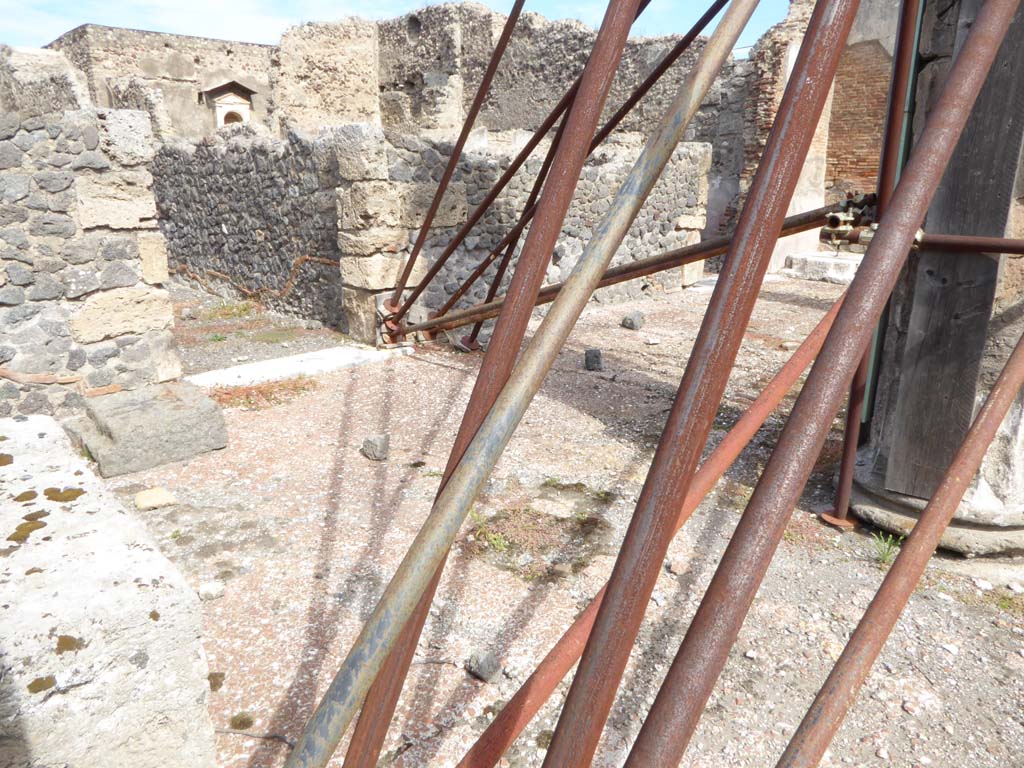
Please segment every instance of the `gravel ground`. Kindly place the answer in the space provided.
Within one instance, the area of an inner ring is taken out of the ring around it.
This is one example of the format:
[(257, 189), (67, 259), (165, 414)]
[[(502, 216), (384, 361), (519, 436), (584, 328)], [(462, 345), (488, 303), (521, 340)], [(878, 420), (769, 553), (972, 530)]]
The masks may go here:
[[(181, 504), (142, 514), (158, 542), (195, 584), (223, 583), (223, 596), (204, 602), (204, 642), (212, 671), (210, 705), (216, 728), (246, 730), (218, 736), (219, 766), (280, 767), (287, 749), (279, 738), (295, 739), (429, 509), (480, 359), (437, 345), (392, 362), (318, 377), (315, 387), (268, 408), (226, 411), (231, 444), (223, 451), (113, 481), (122, 495), (159, 484), (173, 490)], [(452, 552), (387, 742), (383, 766), (452, 766), (607, 578), (711, 291), (700, 287), (652, 300), (589, 307), (517, 432)], [(1024, 581), (1020, 564), (936, 557), (822, 765), (895, 766), (1024, 766), (1024, 598), (1006, 586)], [(815, 514), (831, 505), (831, 481), (841, 445), (841, 420), (835, 426), (682, 765), (715, 768), (773, 765), (885, 573), (869, 529), (840, 533), (819, 523)], [(594, 765), (620, 766), (782, 426), (783, 418), (774, 415), (672, 544)], [(837, 286), (773, 279), (763, 290), (711, 440), (718, 441), (838, 295)], [(564, 684), (502, 762), (510, 766), (539, 766), (567, 688)], [(487, 684), (465, 672), (466, 659), (490, 652), (500, 660), (501, 672)], [(372, 463), (358, 452), (365, 436), (389, 433), (390, 458)], [(583, 370), (584, 349), (603, 349), (604, 372)], [(642, 310), (647, 323), (637, 332), (618, 323), (631, 310)]]
[(266, 310), (252, 302), (221, 298), (173, 281), (168, 287), (175, 313), (174, 334), (186, 375), (221, 369), (242, 363), (269, 359), (318, 350), (352, 342), (349, 338), (314, 321), (308, 321)]

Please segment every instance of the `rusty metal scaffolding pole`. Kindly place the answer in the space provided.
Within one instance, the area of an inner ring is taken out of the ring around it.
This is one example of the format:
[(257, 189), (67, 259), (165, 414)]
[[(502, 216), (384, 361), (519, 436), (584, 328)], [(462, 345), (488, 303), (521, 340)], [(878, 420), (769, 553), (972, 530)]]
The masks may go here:
[(458, 165), (464, 146), (489, 90), (490, 86), (526, 0), (515, 0), (482, 78), (459, 135), (450, 155), (409, 257), (399, 278), (391, 298), (389, 309), (396, 308), (424, 244), (428, 233), (452, 176)]
[[(658, 128), (649, 140), (567, 283), (564, 297), (551, 311), (526, 353), (520, 369), (509, 382), (465, 453), (473, 472), (489, 472), (547, 372), (579, 314), (679, 141), (733, 47), (743, 27), (756, 6), (758, 0), (735, 0), (703, 50)], [(515, 353), (500, 321), (486, 359), (496, 356), (504, 343), (509, 348), (503, 358), (511, 363)], [(445, 486), (431, 517), (438, 513), (448, 499), (447, 492), (464, 484), (465, 470), (459, 475), (463, 453), (453, 451), (453, 459), (460, 460), (460, 467), (452, 477), (452, 486)], [(407, 650), (406, 669), (414, 651), (420, 625), (408, 625), (399, 644)], [(439, 567), (417, 607), (417, 614), (429, 606), (440, 572)], [(532, 303), (511, 303), (524, 319), (515, 344), (521, 339)], [(454, 511), (458, 519), (464, 518), (472, 499), (470, 494)], [(527, 240), (523, 254), (529, 253), (534, 232), (543, 221), (543, 213)], [(525, 254), (513, 279), (512, 292), (526, 260)], [(534, 301), (543, 271), (541, 267), (533, 287)], [(481, 381), (492, 383), (497, 379), (481, 375)], [(368, 752), (375, 760), (380, 745)], [(563, 176), (553, 176), (555, 188)], [(569, 123), (566, 132), (570, 137), (573, 126)], [(561, 213), (563, 217), (568, 205), (567, 199)], [(548, 247), (549, 254), (553, 242), (544, 242)], [(398, 664), (389, 658), (387, 666)]]
[[(726, 253), (732, 241), (732, 235), (723, 235), (708, 239), (696, 244), (683, 247), (608, 269), (597, 286), (601, 288), (635, 279)], [(506, 299), (502, 298), (493, 301), (459, 310), (416, 324), (411, 324), (403, 328), (404, 333), (434, 330), (448, 330), (497, 316)], [(824, 225), (829, 214), (840, 209), (840, 204), (835, 204), (794, 215), (785, 219), (780, 237), (801, 233)], [(546, 286), (539, 292), (537, 305), (553, 302), (565, 284), (561, 282)]]
[[(460, 243), (493, 202), (571, 102), (579, 86), (577, 79), (495, 184), (491, 191), (470, 215), (420, 283), (413, 290), (390, 320), (394, 323), (398, 323), (437, 274)], [(677, 43), (596, 134), (591, 142), (588, 154), (598, 147), (650, 89), (689, 47), (702, 31), (726, 4), (729, 0), (715, 0), (706, 12)], [(537, 210), (535, 206), (523, 213), (515, 226), (527, 223)], [(638, 16), (644, 11), (651, 0), (642, 0), (636, 14)], [(506, 235), (505, 245), (510, 239), (510, 235)]]
[(894, 286), (912, 244), (1018, 4), (1018, 0), (987, 0), (974, 22), (893, 195), (885, 221), (871, 243), (820, 355), (812, 368), (786, 426), (726, 550), (627, 761), (627, 767), (678, 764), (729, 653), (842, 402), (845, 387), (870, 340), (873, 328)]
[(965, 253), (1000, 254), (1013, 254), (1020, 255), (1024, 254), (1024, 239), (965, 235), (952, 235), (923, 233), (918, 239), (918, 247), (932, 249)]
[[(347, 749), (343, 768), (372, 768), (376, 766), (427, 616), (444, 568), (445, 559), (437, 569), (415, 610), (369, 691), (363, 704)], [(455, 440), (441, 483), (442, 488), (477, 430), (484, 416), (496, 397), (501, 384), (490, 373), (499, 362), (511, 353), (499, 347), (481, 364), (481, 373), (491, 384), (487, 388), (475, 390)], [(566, 124), (563, 120), (550, 147), (531, 194), (538, 194), (557, 149)], [(508, 337), (508, 349), (517, 349), (523, 339)]]
[(790, 200), (826, 100), (857, 5), (857, 0), (819, 0), (813, 13), (731, 245), (621, 549), (603, 601), (545, 759), (546, 768), (590, 765), (672, 535), (672, 523), (688, 490), (709, 433)]
[[(910, 118), (907, 108), (917, 55), (918, 23), (924, 0), (902, 0), (890, 84), (883, 143), (880, 159), (877, 190), (876, 221), (881, 221), (900, 173), (905, 125)], [(843, 450), (833, 512), (821, 514), (824, 520), (839, 527), (851, 527), (853, 523), (848, 518), (854, 473), (871, 355), (870, 350), (862, 359), (854, 375), (850, 389), (845, 424)]]
[(996, 433), (1024, 382), (1024, 336), (1018, 342), (932, 498), (923, 511), (846, 646), (777, 764), (777, 768), (813, 768), (818, 765), (890, 634), (926, 568), (970, 483), (975, 476)]
[[(418, 635), (422, 626), (406, 627), (409, 619), (423, 601), (428, 585), (438, 583), (438, 572), (474, 496), (487, 475), (479, 475), (480, 463), (463, 456), (441, 491), (433, 509), (343, 663), (286, 762), (286, 768), (322, 768), (326, 764), (378, 674), (402, 635)], [(526, 328), (534, 302), (584, 162), (589, 138), (593, 135), (623, 51), (640, 0), (611, 0), (583, 73), (567, 121), (564, 140), (554, 160), (550, 179), (541, 196), (541, 210), (530, 231), (508, 292), (517, 299), (509, 302), (498, 323), (490, 350), (481, 369), (460, 431), (477, 432), (470, 427), (485, 415), (507, 379)], [(475, 436), (466, 452), (482, 440)], [(461, 501), (452, 515), (453, 497)]]
[[(579, 659), (605, 593), (606, 585), (595, 596), (587, 607), (578, 616), (508, 703), (501, 710), (459, 763), (457, 768), (490, 768), (495, 765), (552, 694), (560, 682)], [(679, 532), (695, 510), (725, 473), (818, 354), (842, 302), (840, 297), (730, 430), (698, 470), (675, 521), (673, 535)]]
[[(593, 152), (611, 133), (632, 109), (686, 50), (724, 6), (728, 0), (716, 0), (691, 28), (675, 45), (641, 84), (608, 120), (592, 141), (590, 151)], [(512, 232), (507, 245), (505, 239), (495, 249), (482, 266), (486, 268), (500, 250), (505, 246), (505, 251), (485, 299), (485, 303), (492, 301), (497, 294), (502, 279), (514, 252), (516, 242), (522, 230), (532, 217), (536, 209), (528, 203), (524, 208), (524, 212), (517, 224), (518, 232)], [(464, 293), (483, 273), (474, 271), (456, 293)], [(477, 322), (466, 340), (470, 346), (474, 344), (482, 328), (482, 322)], [(454, 306), (454, 301), (450, 298), (438, 313), (443, 314)]]

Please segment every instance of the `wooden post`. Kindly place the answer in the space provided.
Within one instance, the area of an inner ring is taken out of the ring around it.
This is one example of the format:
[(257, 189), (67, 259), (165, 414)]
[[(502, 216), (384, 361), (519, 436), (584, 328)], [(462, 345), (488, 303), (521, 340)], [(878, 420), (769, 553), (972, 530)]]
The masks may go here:
[[(888, 490), (920, 498), (930, 498), (968, 430), (974, 412), (980, 368), (999, 275), (999, 256), (926, 251), (919, 256), (892, 426), (892, 438), (884, 484)], [(1018, 11), (925, 221), (925, 231), (940, 234), (1005, 235), (1024, 134), (1024, 14)], [(963, 37), (977, 9), (976, 0), (961, 2), (958, 39)]]

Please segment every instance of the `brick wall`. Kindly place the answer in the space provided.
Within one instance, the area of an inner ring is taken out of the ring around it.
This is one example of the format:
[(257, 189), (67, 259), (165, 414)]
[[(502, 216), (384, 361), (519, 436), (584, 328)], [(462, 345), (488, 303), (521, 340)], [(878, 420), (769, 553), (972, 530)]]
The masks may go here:
[(879, 159), (884, 128), (891, 58), (878, 41), (866, 41), (849, 46), (843, 54), (835, 82), (829, 136), (826, 176), (827, 196), (830, 201), (843, 199), (847, 192), (862, 192), (873, 191), (876, 185)]

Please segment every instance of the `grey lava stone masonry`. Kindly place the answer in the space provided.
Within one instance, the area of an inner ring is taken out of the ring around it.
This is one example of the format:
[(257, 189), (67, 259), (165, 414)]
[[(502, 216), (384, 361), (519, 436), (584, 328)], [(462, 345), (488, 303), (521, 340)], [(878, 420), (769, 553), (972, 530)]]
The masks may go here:
[(59, 53), (0, 50), (0, 286), (0, 416), (41, 413), (65, 416), (81, 410), (87, 397), (100, 391), (128, 390), (177, 377), (181, 370), (171, 336), (172, 309), (166, 293), (160, 286), (167, 279), (165, 243), (157, 230), (148, 163), (153, 154), (149, 118), (144, 112), (93, 109), (78, 75)]
[(308, 139), (291, 132), (284, 141), (257, 134), (252, 128), (238, 127), (194, 143), (180, 141), (163, 146), (153, 160), (154, 187), (162, 230), (167, 239), (171, 271), (206, 288), (255, 299), (261, 304), (343, 328), (338, 261), (336, 192), (340, 179), (328, 142)]

